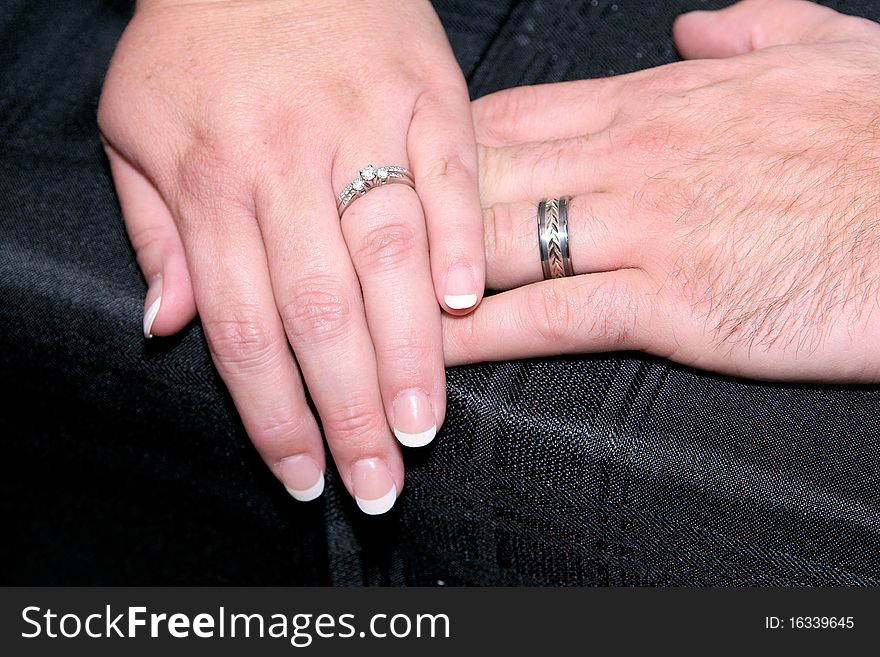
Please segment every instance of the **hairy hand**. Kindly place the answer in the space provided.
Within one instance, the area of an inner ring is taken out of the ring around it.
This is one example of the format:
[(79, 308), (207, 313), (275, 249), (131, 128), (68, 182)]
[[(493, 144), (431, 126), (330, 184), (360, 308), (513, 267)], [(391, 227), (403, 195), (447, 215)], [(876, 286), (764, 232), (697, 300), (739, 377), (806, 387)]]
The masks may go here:
[[(403, 486), (403, 464), (395, 436), (408, 447), (429, 443), (446, 414), (440, 307), (458, 314), (477, 304), (485, 282), (475, 143), (466, 86), (441, 26), (427, 0), (212, 0), (142, 0), (113, 57), (100, 105), (99, 121), (126, 224), (149, 288), (145, 306), (145, 334), (172, 335), (199, 312), (215, 362), (261, 455), (295, 498), (308, 501), (323, 488), (324, 451), (318, 425), (307, 404), (300, 373), (308, 387), (343, 482), (367, 514), (387, 511)], [(418, 196), (406, 185), (383, 185), (353, 204), (340, 223), (335, 196), (368, 164), (405, 166), (414, 173)]]
[(447, 363), (460, 363), (564, 353), (628, 349), (642, 350), (700, 368), (761, 379), (853, 381), (880, 381), (880, 195), (880, 26), (799, 0), (748, 0), (719, 12), (697, 12), (681, 17), (674, 28), (678, 48), (687, 61), (620, 77), (509, 90), (478, 100), (474, 107), (481, 158), (481, 181), (489, 261), (488, 286), (501, 289), (541, 280), (535, 224), (535, 206), (540, 197), (572, 196), (569, 222), (575, 277), (533, 284), (489, 298), (474, 315), (445, 322)]

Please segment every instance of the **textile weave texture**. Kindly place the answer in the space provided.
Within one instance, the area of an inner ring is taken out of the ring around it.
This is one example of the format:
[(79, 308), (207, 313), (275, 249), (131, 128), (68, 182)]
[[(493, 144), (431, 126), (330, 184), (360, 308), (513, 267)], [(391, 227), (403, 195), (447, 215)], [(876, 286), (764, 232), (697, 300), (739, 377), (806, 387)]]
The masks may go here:
[[(613, 354), (470, 366), (448, 370), (448, 420), (433, 446), (406, 454), (407, 480), (404, 494), (387, 518), (362, 517), (331, 471), (325, 497), (306, 506), (292, 501), (257, 456), (213, 367), (198, 321), (177, 337), (144, 342), (140, 325), (145, 286), (127, 241), (94, 119), (105, 68), (132, 9), (128, 2), (108, 0), (0, 0), (0, 388), (3, 409), (0, 512), (5, 520), (0, 579), (5, 584), (674, 585), (877, 585), (880, 579), (880, 388), (776, 385), (726, 379), (635, 354)], [(684, 10), (722, 7), (716, 0), (437, 0), (436, 5), (474, 97), (521, 84), (613, 75), (675, 61), (671, 23)], [(864, 0), (825, 3), (845, 12), (880, 20), (880, 3)]]

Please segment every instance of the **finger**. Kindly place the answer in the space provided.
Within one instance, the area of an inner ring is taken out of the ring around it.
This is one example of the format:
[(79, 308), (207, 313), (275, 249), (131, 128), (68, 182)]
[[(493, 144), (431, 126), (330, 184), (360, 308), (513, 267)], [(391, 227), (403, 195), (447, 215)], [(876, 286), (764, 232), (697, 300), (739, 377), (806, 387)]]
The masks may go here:
[[(323, 178), (299, 170), (291, 163), (288, 174), (266, 183), (258, 198), (257, 210), (266, 248), (276, 303), (311, 397), (318, 411), (327, 441), (344, 484), (364, 512), (370, 514), (384, 513), (392, 507), (403, 485), (403, 465), (398, 445), (391, 433), (380, 393), (375, 352), (367, 324), (359, 285), (340, 226), (329, 175)], [(309, 185), (296, 184), (308, 179)]]
[(777, 45), (836, 40), (864, 35), (868, 31), (875, 32), (877, 28), (873, 22), (841, 14), (833, 10), (806, 0), (745, 0), (719, 11), (697, 11), (682, 15), (674, 24), (673, 33), (678, 50), (686, 59), (730, 57)]
[(620, 111), (627, 89), (627, 76), (518, 87), (497, 92), (478, 99), (471, 104), (478, 143), (492, 147), (501, 147), (520, 143), (557, 140), (583, 134), (600, 132), (612, 124)]
[(144, 305), (143, 332), (145, 337), (174, 335), (194, 318), (196, 309), (185, 252), (173, 217), (160, 193), (146, 177), (111, 146), (105, 143), (105, 147), (128, 234), (136, 254), (139, 266), (149, 286)]
[(447, 316), (443, 318), (444, 344), (447, 366), (486, 361), (496, 361), (565, 354), (631, 350), (651, 351), (662, 337), (656, 318), (655, 299), (650, 292), (645, 274), (636, 268), (618, 271), (585, 275), (540, 282), (486, 298), (474, 314), (457, 318)]
[(388, 418), (399, 441), (407, 447), (420, 447), (432, 442), (445, 413), (445, 379), (441, 327), (441, 311), (434, 294), (424, 219), (418, 197), (412, 190), (398, 184), (371, 191), (343, 216), (342, 227), (362, 289), (368, 325), (375, 351), (380, 389)]
[[(478, 183), (476, 146), (466, 88), (454, 91), (444, 98), (427, 94), (421, 96), (415, 108), (408, 134), (408, 153), (424, 213), (430, 247), (430, 259), (437, 299), (447, 311), (457, 314), (469, 311), (479, 303), (485, 287), (485, 259), (482, 238)], [(416, 222), (416, 211), (410, 202), (410, 222)], [(441, 354), (438, 323), (437, 353)]]
[(324, 451), (319, 429), (306, 401), (302, 384), (279, 318), (272, 294), (259, 230), (251, 210), (236, 201), (212, 200), (184, 210), (181, 234), (191, 266), (194, 289), (203, 326), (217, 369), (227, 386), (250, 438), (265, 461), (294, 498), (306, 502), (320, 495), (324, 484)]
[[(575, 274), (595, 273), (639, 266), (642, 258), (643, 229), (636, 226), (630, 210), (630, 204), (617, 195), (610, 193), (597, 193), (576, 196), (570, 199), (567, 212), (570, 257)], [(539, 248), (539, 233), (537, 223), (537, 203), (522, 202), (510, 204), (497, 204), (484, 211), (484, 223), (488, 272), (487, 282), (490, 289), (500, 290), (514, 288), (543, 279)]]
[(483, 208), (498, 203), (507, 203), (609, 190), (619, 179), (625, 163), (622, 157), (622, 149), (616, 149), (612, 136), (613, 128), (599, 133), (555, 141), (530, 143), (498, 148), (485, 148), (480, 150), (480, 190)]

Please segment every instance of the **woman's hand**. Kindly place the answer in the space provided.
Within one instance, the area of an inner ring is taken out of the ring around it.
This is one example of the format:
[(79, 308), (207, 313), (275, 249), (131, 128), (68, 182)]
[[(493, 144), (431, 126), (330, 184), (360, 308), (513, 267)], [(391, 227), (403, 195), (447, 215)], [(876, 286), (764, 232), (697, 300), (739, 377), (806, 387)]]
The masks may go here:
[(674, 27), (678, 48), (689, 61), (621, 77), (510, 90), (476, 101), (477, 139), (488, 146), (481, 151), (481, 190), (487, 215), (488, 285), (500, 290), (541, 280), (534, 208), (541, 197), (573, 196), (568, 216), (574, 273), (586, 275), (538, 283), (486, 299), (474, 315), (444, 320), (447, 361), (451, 364), (565, 353), (638, 349), (711, 371), (767, 379), (863, 382), (880, 380), (880, 201), (880, 26), (806, 2), (750, 0), (719, 12), (699, 12), (682, 17)]
[[(99, 122), (128, 229), (149, 288), (145, 306), (144, 334), (170, 335), (186, 324), (198, 310), (215, 362), (234, 399), (249, 435), (269, 466), (297, 500), (313, 499), (323, 488), (324, 452), (318, 425), (309, 408), (300, 375), (304, 378), (345, 485), (366, 513), (386, 512), (403, 486), (403, 465), (393, 433), (406, 445), (429, 443), (445, 415), (445, 387), (440, 306), (453, 313), (467, 312), (479, 302), (485, 281), (475, 145), (466, 87), (437, 18), (427, 0), (212, 0), (142, 0), (113, 57), (100, 105)], [(405, 166), (413, 172), (418, 195), (404, 184), (384, 185), (354, 202), (340, 223), (335, 196), (368, 164)]]

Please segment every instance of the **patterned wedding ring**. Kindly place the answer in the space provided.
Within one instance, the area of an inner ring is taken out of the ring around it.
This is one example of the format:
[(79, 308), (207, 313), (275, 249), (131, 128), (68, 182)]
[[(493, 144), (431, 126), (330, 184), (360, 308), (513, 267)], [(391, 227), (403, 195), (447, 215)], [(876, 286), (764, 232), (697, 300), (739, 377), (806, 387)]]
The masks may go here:
[(544, 279), (550, 279), (560, 278), (574, 275), (570, 255), (568, 225), (568, 207), (571, 199), (567, 197), (555, 199), (544, 199), (539, 203), (537, 216), (539, 247)]

